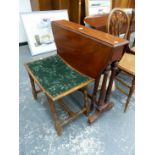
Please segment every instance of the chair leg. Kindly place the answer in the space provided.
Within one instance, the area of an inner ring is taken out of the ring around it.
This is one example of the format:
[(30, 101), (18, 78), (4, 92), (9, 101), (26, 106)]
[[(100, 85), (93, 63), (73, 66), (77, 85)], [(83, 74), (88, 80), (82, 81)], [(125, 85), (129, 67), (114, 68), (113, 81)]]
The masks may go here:
[(35, 100), (37, 99), (37, 91), (35, 87), (34, 79), (32, 78), (30, 74), (28, 74), (30, 79), (32, 89), (32, 93)]
[(132, 95), (135, 89), (135, 77), (133, 77), (132, 84), (129, 91), (129, 95), (128, 95), (127, 99), (124, 110), (125, 113), (127, 109)]
[(49, 98), (48, 99), (50, 106), (51, 111), (55, 126), (55, 128), (57, 132), (58, 135), (60, 136), (62, 132), (62, 127), (59, 119), (57, 115), (55, 107), (55, 103)]

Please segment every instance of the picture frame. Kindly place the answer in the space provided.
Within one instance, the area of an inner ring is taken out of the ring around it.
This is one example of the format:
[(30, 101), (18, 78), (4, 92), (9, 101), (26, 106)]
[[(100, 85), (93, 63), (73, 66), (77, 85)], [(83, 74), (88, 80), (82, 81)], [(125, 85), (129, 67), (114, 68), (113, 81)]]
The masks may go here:
[(89, 16), (99, 14), (109, 13), (111, 11), (112, 7), (112, 0), (85, 0), (85, 6), (86, 6), (85, 8), (86, 16)]
[(51, 10), (49, 11), (35, 11), (28, 13), (22, 13), (21, 15), (24, 26), (25, 31), (27, 36), (27, 39), (30, 50), (32, 56), (34, 55), (41, 54), (47, 52), (52, 52), (52, 54), (55, 54), (56, 52), (56, 46), (54, 41), (53, 34), (51, 26), (52, 21), (57, 20), (63, 20), (61, 19), (69, 20), (68, 14), (67, 10)]

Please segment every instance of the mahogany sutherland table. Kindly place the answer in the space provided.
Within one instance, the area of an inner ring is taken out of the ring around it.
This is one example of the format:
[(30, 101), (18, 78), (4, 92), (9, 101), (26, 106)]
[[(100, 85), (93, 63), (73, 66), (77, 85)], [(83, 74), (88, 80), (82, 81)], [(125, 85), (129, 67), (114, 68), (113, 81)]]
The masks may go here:
[[(91, 97), (91, 107), (95, 107), (96, 109), (95, 113), (88, 117), (88, 122), (91, 123), (97, 119), (101, 113), (111, 108), (112, 108), (113, 104), (108, 102), (109, 96), (110, 95), (114, 77), (118, 62), (121, 58), (125, 49), (128, 45), (128, 41), (111, 35), (107, 33), (101, 32), (84, 26), (71, 22), (64, 20), (57, 21), (52, 21), (52, 28), (57, 49), (57, 52), (61, 57), (64, 61), (76, 70), (83, 74), (95, 79), (94, 89), (93, 90), (93, 94), (89, 97)], [(103, 73), (104, 77), (99, 97), (97, 100), (97, 90), (100, 78)], [(109, 84), (108, 82), (108, 88), (106, 89), (108, 73), (112, 71)]]

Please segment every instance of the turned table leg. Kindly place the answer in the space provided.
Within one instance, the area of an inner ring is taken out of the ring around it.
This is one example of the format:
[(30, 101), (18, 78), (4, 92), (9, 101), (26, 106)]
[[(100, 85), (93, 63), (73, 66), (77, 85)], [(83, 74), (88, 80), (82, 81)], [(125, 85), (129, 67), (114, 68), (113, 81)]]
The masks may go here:
[[(96, 105), (96, 110), (94, 114), (88, 117), (88, 123), (91, 123), (95, 121), (103, 112), (108, 110), (112, 108), (114, 106), (112, 105), (114, 104), (105, 102), (107, 92), (106, 94), (106, 87), (108, 75), (111, 68), (111, 67), (112, 66), (108, 65), (104, 72), (104, 78), (103, 80), (101, 89), (100, 94), (99, 100), (97, 104)], [(110, 87), (109, 85), (109, 89), (110, 91)], [(111, 82), (110, 82), (111, 84), (113, 83)]]
[(104, 73), (104, 78), (102, 84), (100, 95), (98, 105), (97, 109), (98, 108), (100, 110), (104, 107), (105, 103), (106, 92), (106, 88), (108, 76), (110, 69), (111, 68), (110, 65), (108, 65)]
[(94, 85), (93, 94), (92, 96), (90, 109), (91, 111), (94, 107), (95, 104), (96, 106), (96, 99), (98, 88), (99, 83), (101, 75), (100, 76), (99, 75), (95, 81)]
[(116, 74), (116, 72), (118, 69), (117, 64), (118, 66), (118, 62), (114, 62), (112, 65), (112, 70), (110, 78), (110, 80), (107, 90), (105, 100), (105, 102), (108, 102), (109, 100), (112, 88), (114, 79)]

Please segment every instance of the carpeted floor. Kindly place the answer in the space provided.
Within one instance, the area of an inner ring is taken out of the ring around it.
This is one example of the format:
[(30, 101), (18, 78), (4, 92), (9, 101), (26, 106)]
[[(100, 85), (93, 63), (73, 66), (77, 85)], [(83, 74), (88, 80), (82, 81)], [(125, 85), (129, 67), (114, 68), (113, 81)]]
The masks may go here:
[[(20, 61), (19, 65), (20, 74), (19, 72), (20, 80), (20, 101), (19, 112), (20, 116), (19, 120), (20, 125), (19, 130), (20, 142), (20, 155), (134, 155), (135, 149), (135, 138), (134, 134), (135, 126), (135, 115), (134, 94), (133, 96), (127, 112), (123, 114), (124, 104), (127, 98), (122, 94), (120, 94), (118, 90), (112, 91), (111, 101), (115, 103), (113, 109), (105, 113), (95, 122), (91, 125), (88, 126), (87, 119), (83, 114), (69, 124), (64, 127), (61, 137), (57, 136), (52, 119), (48, 103), (46, 98), (44, 94), (40, 94), (37, 101), (34, 100), (31, 92), (31, 88), (27, 73), (24, 67), (24, 63), (31, 60), (37, 59), (51, 55), (51, 53), (48, 53), (41, 55), (31, 57), (28, 46), (21, 46), (19, 50), (19, 61)], [(70, 103), (72, 107), (76, 101), (80, 105), (82, 101), (82, 95), (78, 92), (77, 92), (64, 99)], [(58, 106), (57, 109), (61, 119), (65, 117), (65, 112), (64, 114)]]

